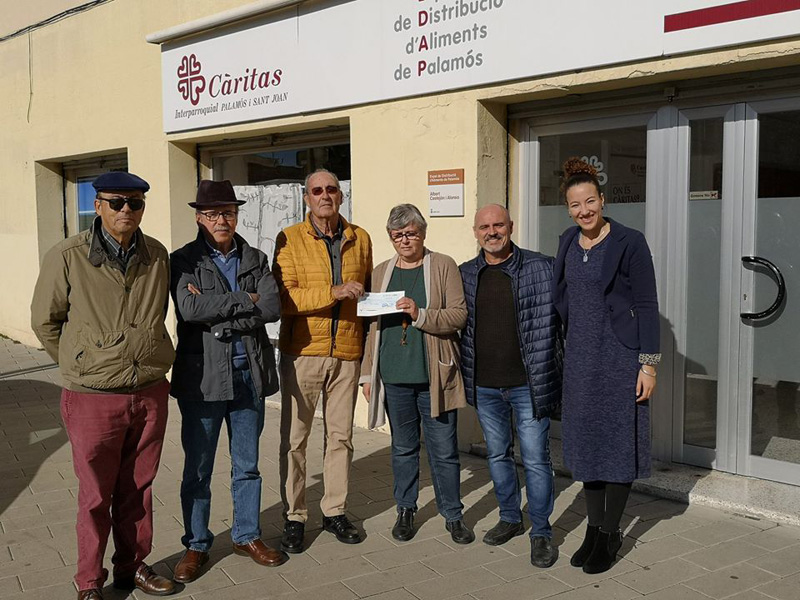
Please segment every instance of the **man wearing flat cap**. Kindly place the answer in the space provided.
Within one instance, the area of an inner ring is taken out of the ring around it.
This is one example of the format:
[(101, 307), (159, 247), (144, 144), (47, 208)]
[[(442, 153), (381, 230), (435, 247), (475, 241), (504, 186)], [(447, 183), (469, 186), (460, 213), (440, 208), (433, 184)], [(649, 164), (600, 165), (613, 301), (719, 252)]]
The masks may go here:
[(264, 398), (279, 390), (274, 354), (264, 325), (280, 318), (280, 298), (266, 255), (236, 234), (239, 206), (245, 202), (237, 200), (232, 183), (203, 180), (199, 184), (196, 201), (188, 204), (194, 208), (198, 232), (196, 239), (172, 254), (171, 292), (178, 317), (177, 356), (172, 375), (172, 395), (177, 398), (182, 417), (181, 439), (185, 455), (183, 478), (180, 492), (185, 532), (181, 541), (187, 550), (175, 568), (175, 580), (186, 584), (200, 576), (214, 538), (209, 528), (212, 474), (219, 435), (223, 422), (227, 425), (232, 467), (230, 485), (233, 503), (233, 522), (231, 534), (234, 553), (250, 556), (257, 564), (273, 567), (285, 563), (286, 555), (263, 544), (259, 522), (262, 481), (258, 466), (260, 437), (264, 424)]
[(149, 183), (131, 173), (111, 172), (99, 176), (93, 184), (96, 191), (95, 207), (97, 216), (91, 228), (56, 245), (44, 257), (31, 306), (31, 326), (45, 349), (59, 366), (63, 383), (61, 413), (72, 448), (74, 469), (79, 482), (77, 525), (78, 552), (76, 581), (79, 600), (102, 600), (102, 588), (108, 575), (102, 564), (109, 533), (113, 534), (115, 552), (112, 558), (114, 587), (165, 596), (175, 591), (174, 582), (157, 574), (143, 561), (151, 551), (153, 529), (151, 486), (157, 472), (167, 420), (169, 385), (165, 377), (174, 359), (173, 344), (164, 324), (169, 292), (169, 256), (163, 245), (140, 231)]

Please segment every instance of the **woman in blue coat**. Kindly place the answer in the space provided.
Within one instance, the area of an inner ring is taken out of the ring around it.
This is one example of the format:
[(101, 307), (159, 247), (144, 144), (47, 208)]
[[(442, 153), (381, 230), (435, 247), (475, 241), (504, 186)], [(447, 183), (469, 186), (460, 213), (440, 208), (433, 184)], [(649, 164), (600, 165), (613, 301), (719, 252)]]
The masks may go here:
[(569, 215), (577, 223), (562, 234), (554, 267), (554, 304), (566, 328), (562, 418), (562, 432), (565, 463), (577, 481), (583, 482), (588, 518), (588, 526), (584, 542), (571, 559), (572, 566), (581, 566), (586, 573), (600, 573), (610, 568), (623, 541), (619, 526), (633, 480), (650, 476), (649, 400), (655, 387), (657, 365), (659, 361), (659, 318), (654, 270), (650, 251), (642, 233), (603, 216), (604, 199), (594, 167), (576, 157), (565, 161), (562, 187)]

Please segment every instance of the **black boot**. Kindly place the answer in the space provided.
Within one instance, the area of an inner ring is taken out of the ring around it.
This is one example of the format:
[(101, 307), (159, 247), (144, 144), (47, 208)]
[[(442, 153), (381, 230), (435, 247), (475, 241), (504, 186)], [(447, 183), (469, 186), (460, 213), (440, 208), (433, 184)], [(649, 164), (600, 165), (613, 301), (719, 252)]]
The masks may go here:
[(584, 539), (579, 549), (575, 551), (570, 560), (570, 564), (575, 567), (582, 567), (589, 557), (593, 550), (600, 530), (599, 526), (588, 525)]
[(622, 533), (618, 530), (611, 533), (606, 532), (601, 529), (598, 534), (594, 548), (589, 556), (586, 560), (583, 566), (583, 571), (588, 574), (596, 574), (608, 571), (616, 560), (616, 556), (622, 544)]

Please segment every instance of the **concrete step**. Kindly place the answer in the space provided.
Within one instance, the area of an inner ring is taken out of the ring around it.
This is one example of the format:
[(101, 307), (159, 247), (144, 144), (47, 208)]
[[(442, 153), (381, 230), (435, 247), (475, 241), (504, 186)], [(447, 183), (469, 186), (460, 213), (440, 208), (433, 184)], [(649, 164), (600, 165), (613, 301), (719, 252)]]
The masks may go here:
[[(705, 506), (800, 526), (800, 488), (792, 485), (674, 463), (653, 461), (651, 478), (634, 481), (634, 491), (693, 505)], [(571, 474), (564, 464), (560, 439), (551, 438), (550, 443), (554, 472), (570, 478)], [(486, 457), (486, 443), (472, 444), (470, 454)], [(519, 448), (515, 447), (516, 462), (521, 465)]]

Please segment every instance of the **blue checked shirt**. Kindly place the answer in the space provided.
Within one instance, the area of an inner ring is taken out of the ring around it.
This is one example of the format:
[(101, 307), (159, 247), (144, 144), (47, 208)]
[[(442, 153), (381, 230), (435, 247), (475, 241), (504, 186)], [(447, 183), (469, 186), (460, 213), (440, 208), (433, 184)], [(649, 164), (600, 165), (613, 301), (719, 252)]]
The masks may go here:
[(125, 273), (128, 263), (130, 259), (136, 251), (136, 235), (132, 238), (131, 243), (127, 251), (101, 226), (102, 235), (110, 256), (118, 261)]

